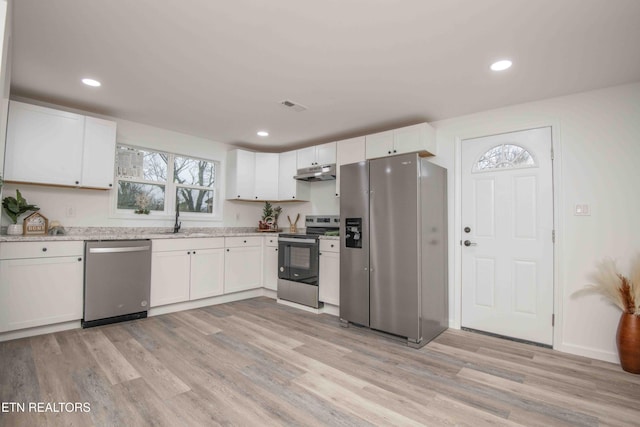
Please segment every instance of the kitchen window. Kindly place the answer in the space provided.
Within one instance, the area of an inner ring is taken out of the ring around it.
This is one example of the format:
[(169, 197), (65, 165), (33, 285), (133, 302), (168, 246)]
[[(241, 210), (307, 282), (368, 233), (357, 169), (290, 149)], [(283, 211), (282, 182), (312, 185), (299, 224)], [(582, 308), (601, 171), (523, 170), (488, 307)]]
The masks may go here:
[(181, 214), (200, 219), (216, 219), (221, 216), (218, 197), (219, 193), (216, 171), (219, 170), (219, 162), (124, 145), (119, 145), (117, 148), (115, 170), (117, 186), (116, 209), (117, 214), (136, 214), (140, 217), (156, 217), (163, 214), (174, 215), (177, 203)]

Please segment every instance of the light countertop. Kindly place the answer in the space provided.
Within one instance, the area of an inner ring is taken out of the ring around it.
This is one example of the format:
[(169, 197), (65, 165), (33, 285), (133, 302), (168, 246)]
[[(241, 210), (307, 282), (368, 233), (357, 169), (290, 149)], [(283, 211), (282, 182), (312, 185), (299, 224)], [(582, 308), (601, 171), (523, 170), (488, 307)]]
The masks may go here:
[(0, 242), (22, 242), (45, 241), (73, 241), (96, 240), (119, 240), (142, 239), (165, 239), (188, 238), (233, 237), (240, 236), (253, 236), (276, 235), (279, 233), (274, 233), (256, 232), (255, 228), (247, 227), (224, 227), (184, 228), (178, 233), (174, 233), (172, 228), (134, 227), (68, 227), (66, 235), (38, 235), (30, 236), (16, 235), (18, 236), (4, 234), (0, 235)]

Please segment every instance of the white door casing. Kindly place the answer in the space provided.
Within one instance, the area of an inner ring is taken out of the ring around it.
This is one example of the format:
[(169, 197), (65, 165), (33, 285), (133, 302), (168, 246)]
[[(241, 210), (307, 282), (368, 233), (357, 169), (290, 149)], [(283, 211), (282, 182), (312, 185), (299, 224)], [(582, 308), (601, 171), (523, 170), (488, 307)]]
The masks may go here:
[(551, 127), (547, 127), (478, 138), (463, 140), (461, 162), (462, 192), (462, 318), (462, 326), (469, 328), (539, 343), (551, 345), (553, 341), (552, 317), (553, 313), (553, 192)]

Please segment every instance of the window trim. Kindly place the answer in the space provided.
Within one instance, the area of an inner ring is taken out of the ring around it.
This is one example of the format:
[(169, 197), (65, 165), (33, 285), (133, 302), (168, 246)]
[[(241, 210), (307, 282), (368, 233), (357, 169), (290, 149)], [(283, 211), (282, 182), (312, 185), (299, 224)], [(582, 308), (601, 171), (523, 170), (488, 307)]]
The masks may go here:
[[(178, 188), (187, 188), (208, 190), (213, 191), (214, 197), (213, 213), (191, 212), (180, 212), (180, 220), (209, 222), (214, 221), (218, 222), (223, 220), (223, 201), (221, 191), (222, 163), (220, 160), (208, 159), (201, 157), (130, 144), (122, 142), (116, 142), (116, 151), (120, 147), (124, 147), (143, 151), (159, 153), (167, 155), (167, 181), (152, 181), (144, 179), (137, 179), (118, 177), (116, 164), (117, 154), (114, 163), (114, 190), (112, 194), (110, 203), (111, 217), (125, 219), (156, 220), (166, 220), (175, 218), (176, 194)], [(118, 195), (119, 181), (165, 186), (164, 211), (152, 211), (148, 214), (135, 214), (132, 209), (118, 209)], [(215, 178), (213, 186), (208, 187), (180, 184), (173, 180), (175, 156), (212, 163), (214, 167)]]

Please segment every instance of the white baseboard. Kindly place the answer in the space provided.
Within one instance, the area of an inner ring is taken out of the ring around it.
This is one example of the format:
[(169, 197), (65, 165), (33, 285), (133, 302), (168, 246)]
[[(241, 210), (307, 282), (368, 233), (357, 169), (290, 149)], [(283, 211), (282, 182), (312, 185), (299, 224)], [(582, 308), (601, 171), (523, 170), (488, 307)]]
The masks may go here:
[(74, 329), (77, 329), (81, 327), (80, 319), (76, 321), (72, 321), (36, 327), (30, 328), (7, 332), (0, 334), (0, 342), (40, 335)]
[(199, 308), (207, 306), (216, 305), (240, 300), (263, 296), (264, 295), (263, 288), (258, 288), (252, 290), (244, 291), (212, 297), (191, 301), (188, 301), (151, 308), (148, 312), (149, 317), (181, 311)]
[(601, 350), (583, 346), (572, 344), (564, 343), (557, 346), (554, 346), (554, 350), (571, 354), (590, 358), (600, 360), (617, 364), (619, 364), (619, 357), (617, 353), (613, 352), (609, 352)]

